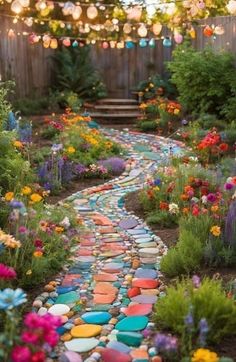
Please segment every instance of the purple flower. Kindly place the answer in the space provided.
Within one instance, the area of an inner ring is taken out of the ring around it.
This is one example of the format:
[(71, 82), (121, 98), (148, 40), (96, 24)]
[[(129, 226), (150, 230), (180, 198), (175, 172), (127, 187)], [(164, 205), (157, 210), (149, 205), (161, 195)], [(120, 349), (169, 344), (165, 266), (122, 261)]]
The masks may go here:
[(199, 342), (200, 346), (204, 347), (206, 344), (206, 337), (209, 330), (209, 327), (206, 319), (204, 318), (202, 318), (199, 323)]
[(234, 188), (234, 185), (231, 183), (227, 183), (224, 185), (224, 189), (226, 190), (230, 190)]
[(24, 207), (24, 205), (21, 201), (13, 200), (10, 202), (10, 206), (14, 209), (20, 209)]
[(160, 178), (156, 178), (158, 179), (155, 179), (153, 183), (154, 183), (155, 186), (160, 186), (162, 182)]
[(155, 338), (155, 347), (156, 347), (158, 352), (176, 352), (177, 350), (177, 338), (174, 337), (170, 335), (166, 335), (164, 334), (158, 333)]
[(101, 165), (105, 167), (112, 175), (120, 175), (125, 169), (125, 164), (124, 160), (118, 157), (112, 157), (106, 160), (101, 160), (99, 163), (99, 165)]
[(225, 228), (225, 242), (230, 245), (235, 247), (236, 243), (236, 201), (233, 201), (230, 206), (226, 217)]
[(192, 282), (195, 288), (199, 288), (201, 284), (201, 281), (199, 276), (195, 275), (192, 277)]
[(189, 123), (188, 122), (186, 119), (183, 119), (181, 122), (182, 125), (185, 126)]
[(63, 144), (53, 144), (51, 148), (52, 153), (53, 152), (57, 152), (63, 149)]
[(216, 195), (212, 193), (209, 193), (207, 196), (207, 200), (212, 203), (214, 203), (216, 200)]
[(86, 173), (87, 169), (86, 166), (82, 165), (84, 164), (79, 163), (75, 165), (74, 170), (76, 175), (78, 176), (82, 176)]
[(191, 312), (191, 310), (184, 319), (184, 322), (186, 327), (189, 332), (193, 331), (194, 323), (193, 316)]

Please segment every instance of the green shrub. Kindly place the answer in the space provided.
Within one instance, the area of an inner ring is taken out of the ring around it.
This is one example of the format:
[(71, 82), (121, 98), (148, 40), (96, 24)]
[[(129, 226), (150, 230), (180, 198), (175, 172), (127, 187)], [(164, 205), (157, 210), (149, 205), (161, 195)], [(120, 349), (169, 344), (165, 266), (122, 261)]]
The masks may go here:
[(187, 43), (186, 43), (174, 49), (172, 61), (168, 63), (168, 68), (172, 74), (171, 80), (176, 86), (179, 93), (179, 101), (188, 113), (198, 114), (205, 113), (220, 115), (225, 106), (227, 100), (231, 103), (231, 98), (235, 98), (234, 85), (236, 81), (236, 72), (234, 62), (234, 56), (227, 52), (214, 52), (211, 48), (206, 48), (202, 51), (197, 51)]
[(156, 304), (156, 309), (155, 318), (158, 329), (163, 328), (181, 335), (185, 333), (185, 318), (191, 310), (192, 318), (193, 316), (195, 339), (198, 334), (198, 329), (199, 323), (202, 318), (206, 319), (209, 327), (209, 331), (207, 335), (207, 343), (216, 343), (221, 340), (224, 336), (235, 334), (236, 316), (236, 305), (232, 299), (227, 298), (220, 281), (205, 278), (197, 290), (194, 286), (191, 280), (186, 280), (178, 282), (176, 286), (171, 286), (167, 288), (167, 295), (159, 299)]
[(138, 124), (139, 129), (144, 132), (153, 131), (157, 130), (158, 126), (157, 122), (154, 120), (147, 120), (143, 121), (140, 121)]
[(174, 86), (170, 82), (168, 78), (168, 77), (161, 78), (160, 74), (156, 74), (149, 77), (149, 78), (145, 80), (140, 82), (136, 88), (137, 92), (143, 92), (143, 99), (145, 100), (154, 98), (157, 94), (158, 91), (161, 87), (162, 91), (161, 95), (163, 95), (166, 97), (172, 97), (176, 94), (176, 90)]
[(159, 210), (156, 212), (150, 212), (146, 220), (148, 224), (158, 224), (159, 227), (164, 228), (164, 227), (169, 228), (177, 226), (177, 219), (176, 215), (172, 215), (167, 211), (163, 211)]
[(162, 258), (161, 263), (161, 270), (169, 277), (174, 277), (183, 274), (187, 274), (199, 270), (200, 265), (203, 258), (203, 245), (199, 239), (188, 230), (182, 229), (180, 233), (179, 240), (176, 246), (169, 249), (168, 253)]
[(12, 110), (11, 104), (8, 101), (8, 97), (13, 87), (14, 83), (12, 81), (9, 81), (5, 82), (0, 82), (0, 130), (2, 130), (5, 123), (7, 121), (9, 112)]

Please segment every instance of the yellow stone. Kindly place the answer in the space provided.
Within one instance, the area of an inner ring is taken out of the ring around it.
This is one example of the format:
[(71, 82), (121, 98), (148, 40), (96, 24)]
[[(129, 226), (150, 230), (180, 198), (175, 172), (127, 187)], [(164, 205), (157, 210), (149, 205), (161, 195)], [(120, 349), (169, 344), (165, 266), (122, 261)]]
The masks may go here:
[(60, 337), (61, 340), (65, 342), (68, 341), (69, 341), (73, 338), (72, 337), (70, 333), (66, 333)]
[(102, 328), (100, 325), (86, 324), (82, 324), (84, 325), (79, 325), (72, 328), (71, 331), (70, 330), (72, 336), (78, 338), (88, 338), (97, 336), (101, 332)]

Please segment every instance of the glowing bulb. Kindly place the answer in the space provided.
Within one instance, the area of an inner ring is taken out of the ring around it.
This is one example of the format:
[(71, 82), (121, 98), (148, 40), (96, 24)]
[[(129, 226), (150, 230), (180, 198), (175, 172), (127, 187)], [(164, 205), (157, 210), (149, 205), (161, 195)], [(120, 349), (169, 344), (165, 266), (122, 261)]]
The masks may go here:
[(141, 8), (136, 6), (136, 7), (131, 8), (127, 10), (127, 19), (132, 20), (139, 21), (142, 15), (142, 10)]
[(162, 29), (162, 25), (160, 23), (156, 23), (154, 24), (153, 25), (152, 30), (155, 35), (159, 35), (161, 33)]
[(215, 27), (214, 32), (216, 35), (223, 35), (225, 32), (224, 27), (221, 25), (219, 25)]
[(87, 12), (87, 17), (92, 20), (96, 18), (98, 14), (98, 12), (97, 8), (93, 5), (92, 5), (88, 7)]
[(131, 25), (129, 23), (125, 23), (123, 27), (123, 31), (126, 35), (127, 34), (131, 33), (132, 29)]
[(21, 4), (18, 0), (14, 0), (11, 5), (11, 9), (14, 13), (19, 14), (23, 9), (22, 5)]
[(64, 46), (69, 47), (71, 44), (70, 38), (64, 38), (62, 42)]
[(102, 45), (103, 50), (104, 49), (108, 49), (109, 47), (109, 43), (107, 42), (103, 42)]
[(31, 27), (33, 24), (33, 18), (26, 18), (24, 22), (28, 27)]
[(234, 0), (230, 0), (227, 5), (226, 7), (228, 11), (231, 15), (236, 15), (236, 1)]
[(58, 48), (58, 42), (56, 38), (52, 38), (54, 39), (51, 39), (50, 46), (51, 49), (55, 49)]
[(73, 12), (72, 11), (72, 16), (74, 20), (78, 20), (80, 17), (82, 13), (82, 8), (79, 6), (75, 6)]
[(141, 24), (137, 31), (138, 35), (141, 37), (146, 37), (148, 32), (147, 29), (144, 24)]

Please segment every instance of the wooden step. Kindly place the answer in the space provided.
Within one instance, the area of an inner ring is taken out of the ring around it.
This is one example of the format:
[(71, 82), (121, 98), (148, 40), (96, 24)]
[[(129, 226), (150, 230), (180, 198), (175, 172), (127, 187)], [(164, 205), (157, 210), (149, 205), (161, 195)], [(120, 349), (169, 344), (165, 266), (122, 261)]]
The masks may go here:
[(95, 112), (91, 112), (90, 115), (93, 118), (109, 118), (113, 119), (118, 118), (137, 118), (141, 116), (141, 113), (137, 112), (117, 113), (105, 113)]
[(125, 105), (132, 104), (138, 104), (138, 102), (134, 99), (117, 99), (109, 98), (105, 98), (100, 100), (96, 103), (101, 104), (127, 104)]

